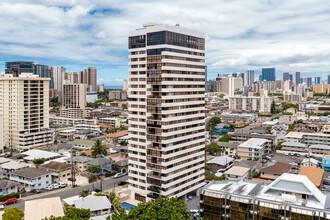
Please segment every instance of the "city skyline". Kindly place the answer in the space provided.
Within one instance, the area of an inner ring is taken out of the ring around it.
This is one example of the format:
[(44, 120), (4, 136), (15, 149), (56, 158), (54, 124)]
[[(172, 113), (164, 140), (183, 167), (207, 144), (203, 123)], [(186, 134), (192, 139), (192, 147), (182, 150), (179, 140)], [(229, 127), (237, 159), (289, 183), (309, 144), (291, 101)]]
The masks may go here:
[[(127, 40), (126, 36), (128, 31), (142, 23), (153, 22), (174, 25), (178, 23), (185, 28), (206, 33), (206, 64), (208, 68), (208, 78), (212, 79), (219, 73), (243, 72), (249, 69), (255, 70), (256, 75), (261, 74), (261, 68), (268, 67), (276, 67), (276, 79), (281, 79), (283, 72), (295, 73), (297, 71), (301, 72), (301, 77), (314, 76), (316, 72), (324, 81), (330, 71), (329, 64), (327, 60), (330, 45), (327, 39), (330, 30), (326, 29), (330, 14), (325, 9), (330, 3), (324, 0), (321, 4), (316, 4), (306, 1), (249, 1), (249, 3), (242, 1), (229, 2), (209, 1), (201, 3), (196, 2), (186, 5), (184, 1), (177, 1), (175, 5), (170, 6), (164, 1), (153, 2), (149, 1), (128, 1), (124, 3), (115, 1), (84, 1), (77, 3), (77, 1), (59, 1), (54, 4), (49, 1), (28, 1), (20, 0), (15, 5), (6, 0), (0, 3), (0, 18), (6, 19), (6, 23), (1, 23), (0, 47), (2, 51), (0, 55), (0, 72), (4, 72), (4, 65), (5, 61), (24, 60), (52, 66), (62, 66), (69, 70), (78, 71), (89, 66), (95, 66), (98, 70), (98, 82), (107, 85), (122, 85), (122, 80), (128, 77)], [(146, 10), (151, 6), (160, 10)], [(30, 29), (37, 24), (40, 28)], [(136, 14), (136, 10), (144, 12)]]

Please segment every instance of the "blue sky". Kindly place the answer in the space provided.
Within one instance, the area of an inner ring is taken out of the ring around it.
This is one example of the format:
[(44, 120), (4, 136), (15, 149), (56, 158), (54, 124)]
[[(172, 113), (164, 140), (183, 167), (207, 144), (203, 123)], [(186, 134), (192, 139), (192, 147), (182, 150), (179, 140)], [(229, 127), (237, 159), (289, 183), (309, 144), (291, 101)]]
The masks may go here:
[(54, 66), (62, 66), (70, 70), (78, 71), (90, 66), (96, 66), (98, 70), (98, 82), (108, 85), (121, 85), (123, 79), (128, 77), (127, 38), (128, 31), (142, 27), (142, 23), (153, 22), (174, 25), (178, 23), (183, 27), (205, 33), (206, 37), (206, 62), (208, 66), (208, 77), (213, 78), (219, 73), (228, 73), (253, 69), (259, 74), (262, 67), (276, 67), (277, 78), (281, 78), (283, 72), (291, 72), (300, 71), (303, 76), (322, 76), (323, 80), (330, 72), (330, 1), (326, 0), (224, 0), (164, 0), (160, 1), (150, 0), (55, 0), (0, 0), (0, 72), (4, 71), (4, 61), (27, 60)]

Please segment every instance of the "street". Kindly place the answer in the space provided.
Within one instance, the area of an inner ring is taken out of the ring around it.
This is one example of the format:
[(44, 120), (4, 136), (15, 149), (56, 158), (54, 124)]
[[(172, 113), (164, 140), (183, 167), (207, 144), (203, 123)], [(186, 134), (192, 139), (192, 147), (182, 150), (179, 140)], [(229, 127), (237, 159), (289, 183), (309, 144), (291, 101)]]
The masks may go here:
[[(12, 208), (14, 207), (20, 209), (24, 211), (24, 207), (25, 201), (39, 199), (54, 197), (58, 196), (62, 199), (74, 196), (79, 194), (82, 190), (87, 189), (91, 189), (96, 188), (100, 189), (100, 181), (84, 186), (73, 188), (66, 188), (62, 190), (55, 190), (44, 193), (36, 194), (32, 196), (26, 197), (21, 197), (23, 198), (17, 202), (19, 203), (9, 205), (4, 208)], [(129, 176), (125, 176), (120, 178), (115, 179), (111, 179), (103, 180), (102, 182), (103, 190), (113, 189), (115, 184), (116, 184), (121, 181), (127, 180)]]

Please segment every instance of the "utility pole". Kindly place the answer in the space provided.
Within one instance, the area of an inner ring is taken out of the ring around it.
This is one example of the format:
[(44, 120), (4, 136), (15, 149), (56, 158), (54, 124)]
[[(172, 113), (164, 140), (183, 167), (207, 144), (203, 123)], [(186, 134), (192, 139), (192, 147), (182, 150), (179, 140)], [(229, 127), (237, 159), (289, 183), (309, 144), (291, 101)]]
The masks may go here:
[(71, 175), (72, 187), (75, 187), (75, 172), (73, 158), (73, 148), (71, 148), (71, 162), (72, 166), (71, 171)]

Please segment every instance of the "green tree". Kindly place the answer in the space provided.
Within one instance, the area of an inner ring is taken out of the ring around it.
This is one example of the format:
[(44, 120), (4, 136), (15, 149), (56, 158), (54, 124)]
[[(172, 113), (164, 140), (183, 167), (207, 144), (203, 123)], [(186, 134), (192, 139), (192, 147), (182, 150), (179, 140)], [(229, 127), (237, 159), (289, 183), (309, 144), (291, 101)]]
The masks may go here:
[(208, 174), (205, 178), (206, 180), (210, 181), (214, 180), (215, 176), (213, 173)]
[(275, 114), (276, 110), (276, 105), (274, 99), (271, 105), (271, 113), (274, 114)]
[(44, 219), (42, 220), (89, 220), (91, 216), (91, 214), (90, 209), (79, 209), (71, 206), (67, 206), (65, 209), (65, 216), (63, 217), (56, 217), (52, 216)]
[(224, 137), (219, 138), (219, 142), (229, 142), (231, 140), (231, 136), (227, 134), (223, 136)]
[(88, 172), (93, 174), (97, 174), (101, 172), (101, 167), (97, 165), (92, 165), (88, 167), (87, 170)]
[(88, 182), (91, 183), (96, 182), (98, 178), (98, 176), (94, 174), (90, 174), (88, 177)]
[(209, 131), (212, 131), (210, 132), (214, 131), (216, 125), (221, 122), (221, 119), (219, 117), (215, 116), (211, 118), (209, 122)]
[(119, 129), (119, 130), (123, 131), (124, 130), (128, 130), (128, 127), (127, 127), (123, 125), (121, 125)]
[(128, 141), (122, 140), (118, 143), (122, 146), (127, 146), (128, 145)]
[(282, 147), (282, 143), (284, 142), (278, 142), (275, 148), (276, 150), (280, 150)]
[(92, 156), (95, 157), (102, 154), (105, 155), (107, 155), (107, 149), (105, 145), (103, 144), (102, 143), (100, 140), (96, 140), (94, 143), (94, 146), (92, 148)]
[(7, 208), (2, 215), (2, 219), (5, 220), (21, 220), (23, 218), (24, 214), (25, 213), (21, 210), (16, 208)]
[(216, 153), (221, 151), (221, 149), (219, 145), (214, 142), (213, 142), (206, 147), (208, 148), (206, 148), (209, 153), (212, 154)]
[[(129, 214), (122, 214), (120, 215), (116, 214), (112, 215), (112, 220), (122, 220), (141, 219), (148, 220), (146, 219), (158, 220), (171, 219), (180, 220), (184, 220), (191, 219), (191, 214), (187, 210), (187, 206), (185, 202), (175, 197), (173, 198), (163, 198), (159, 197), (154, 201), (150, 201), (146, 203), (139, 203), (137, 207), (130, 210)], [(107, 220), (111, 220), (111, 217), (108, 217)]]
[(205, 163), (205, 165), (204, 169), (206, 170), (210, 170), (210, 168), (209, 164)]
[(79, 195), (82, 197), (85, 197), (91, 194), (91, 192), (92, 194), (91, 189), (84, 189), (86, 190), (82, 190)]
[(45, 158), (35, 158), (37, 159), (33, 159), (32, 161), (35, 165), (37, 167), (41, 165), (45, 162)]
[(231, 131), (235, 131), (235, 125), (231, 123), (229, 123), (229, 126)]

